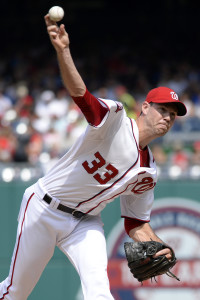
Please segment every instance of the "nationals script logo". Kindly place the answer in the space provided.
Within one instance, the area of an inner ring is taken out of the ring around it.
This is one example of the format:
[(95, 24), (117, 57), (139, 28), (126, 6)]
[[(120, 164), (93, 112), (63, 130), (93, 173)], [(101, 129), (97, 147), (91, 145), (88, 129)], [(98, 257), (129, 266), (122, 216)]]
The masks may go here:
[(200, 210), (200, 203), (191, 200), (180, 198), (164, 198), (156, 201), (151, 216), (151, 225), (160, 238), (171, 246), (175, 251), (178, 261), (176, 265), (172, 268), (172, 272), (181, 280), (180, 282), (165, 275), (156, 277), (157, 282), (149, 280), (143, 282), (142, 286), (131, 274), (126, 262), (124, 251), (124, 242), (131, 240), (124, 231), (123, 219), (114, 227), (107, 241), (109, 254), (108, 274), (110, 282), (110, 286), (114, 299), (119, 300), (142, 300), (146, 299), (155, 300), (175, 300), (179, 299), (184, 300), (195, 300), (200, 299)]

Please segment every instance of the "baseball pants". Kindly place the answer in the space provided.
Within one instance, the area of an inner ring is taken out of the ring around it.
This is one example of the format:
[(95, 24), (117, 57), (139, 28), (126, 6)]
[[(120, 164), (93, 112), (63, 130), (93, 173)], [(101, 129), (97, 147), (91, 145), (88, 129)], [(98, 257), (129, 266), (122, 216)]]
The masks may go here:
[[(84, 298), (88, 300), (113, 300), (109, 287), (109, 283), (107, 275), (107, 261), (106, 244), (104, 235), (103, 226), (100, 216), (85, 216), (81, 219), (76, 219), (71, 215), (50, 207), (47, 203), (42, 200), (43, 196), (38, 184), (35, 184), (26, 190), (22, 201), (18, 219), (18, 225), (16, 242), (11, 262), (9, 275), (4, 281), (0, 283), (0, 300), (26, 300), (38, 281), (45, 267), (53, 255), (56, 245), (65, 254), (74, 266), (80, 277)], [(65, 298), (68, 299), (66, 294)]]

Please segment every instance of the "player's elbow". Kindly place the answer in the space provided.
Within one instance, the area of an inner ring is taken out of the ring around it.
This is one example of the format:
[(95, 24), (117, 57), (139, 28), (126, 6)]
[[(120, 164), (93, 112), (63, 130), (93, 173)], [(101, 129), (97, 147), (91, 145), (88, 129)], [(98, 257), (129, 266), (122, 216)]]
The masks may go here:
[(71, 96), (74, 97), (82, 97), (84, 96), (86, 91), (86, 87), (84, 86), (80, 87), (75, 87), (69, 91)]

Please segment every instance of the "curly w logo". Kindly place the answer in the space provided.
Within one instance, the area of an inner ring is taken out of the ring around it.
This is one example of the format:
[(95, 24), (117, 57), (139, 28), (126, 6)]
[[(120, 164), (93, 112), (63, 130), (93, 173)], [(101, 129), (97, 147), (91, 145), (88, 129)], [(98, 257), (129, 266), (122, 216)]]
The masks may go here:
[(170, 92), (172, 99), (177, 100), (178, 100), (178, 95), (174, 92)]

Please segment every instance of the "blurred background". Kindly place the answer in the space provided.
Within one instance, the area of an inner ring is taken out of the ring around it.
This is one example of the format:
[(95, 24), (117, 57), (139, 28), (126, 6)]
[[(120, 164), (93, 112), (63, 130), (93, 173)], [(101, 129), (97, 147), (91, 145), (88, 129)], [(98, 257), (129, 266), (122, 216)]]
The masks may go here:
[[(11, 253), (14, 241), (17, 213), (24, 188), (41, 176), (65, 153), (84, 130), (87, 124), (80, 111), (73, 103), (61, 80), (55, 52), (49, 40), (43, 18), (50, 8), (55, 5), (63, 6), (65, 13), (63, 21), (70, 36), (72, 57), (89, 90), (98, 97), (122, 101), (130, 118), (136, 118), (140, 111), (141, 105), (150, 89), (159, 86), (167, 86), (175, 90), (187, 107), (188, 113), (185, 117), (178, 118), (171, 132), (150, 145), (157, 163), (161, 191), (158, 197), (164, 197), (169, 190), (172, 197), (192, 194), (191, 198), (198, 202), (199, 198), (200, 162), (200, 65), (199, 2), (190, 0), (136, 1), (125, 0), (121, 3), (113, 0), (79, 0), (53, 1), (49, 0), (9, 1), (1, 0), (0, 34), (1, 39), (0, 54), (0, 160), (1, 214), (5, 212), (5, 218), (0, 220), (0, 228), (5, 244), (1, 247), (0, 268), (0, 281), (6, 276)], [(116, 211), (112, 221), (105, 218), (106, 234), (111, 230), (120, 214), (118, 204), (108, 209)], [(65, 273), (60, 254), (56, 254), (55, 260), (49, 268)], [(47, 299), (55, 299), (51, 293)], [(7, 217), (12, 214), (12, 221)], [(64, 282), (60, 288), (65, 288)], [(8, 230), (4, 231), (6, 225)]]
[[(159, 86), (167, 86), (175, 90), (188, 109), (188, 114), (183, 118), (179, 118), (171, 132), (165, 137), (153, 143), (151, 147), (160, 170), (161, 176), (186, 177), (200, 178), (200, 69), (199, 52), (200, 48), (199, 27), (199, 4), (195, 1), (184, 0), (146, 1), (123, 1), (123, 4), (112, 1), (99, 0), (87, 1), (69, 0), (56, 2), (52, 1), (2, 1), (1, 7), (0, 32), (1, 39), (0, 78), (0, 178), (7, 181), (22, 175), (16, 170), (5, 173), (4, 166), (10, 165), (14, 168), (20, 164), (28, 163), (32, 167), (30, 177), (36, 177), (67, 151), (84, 129), (86, 125), (85, 121), (79, 110), (74, 104), (62, 84), (54, 50), (49, 41), (43, 17), (52, 5), (61, 5), (65, 10), (65, 16), (63, 21), (70, 36), (72, 53), (77, 67), (90, 91), (97, 96), (117, 100), (123, 102), (130, 117), (136, 118), (140, 110), (140, 105), (150, 89)], [(27, 172), (24, 179), (29, 177)]]

